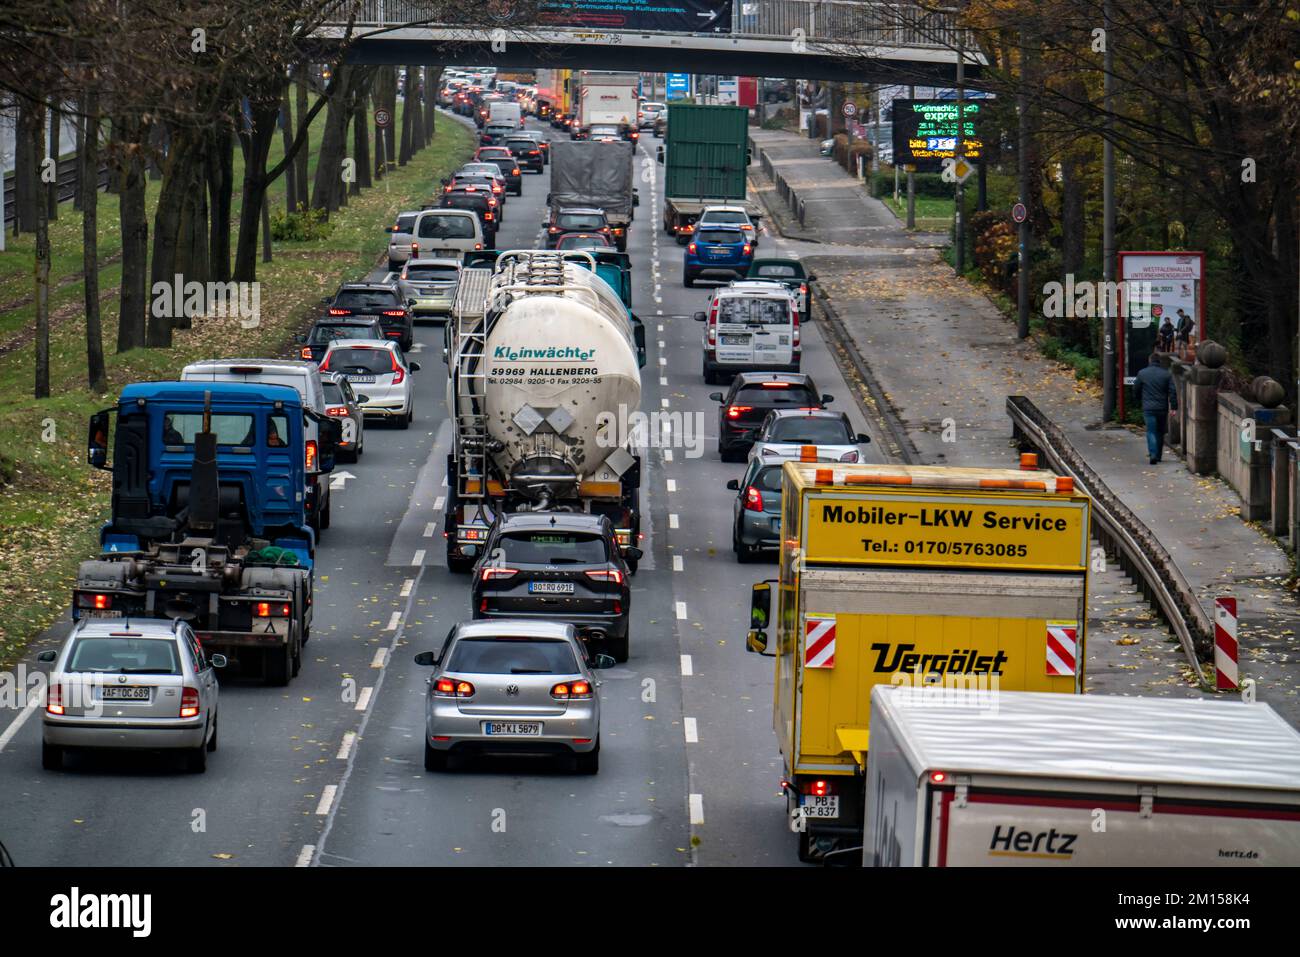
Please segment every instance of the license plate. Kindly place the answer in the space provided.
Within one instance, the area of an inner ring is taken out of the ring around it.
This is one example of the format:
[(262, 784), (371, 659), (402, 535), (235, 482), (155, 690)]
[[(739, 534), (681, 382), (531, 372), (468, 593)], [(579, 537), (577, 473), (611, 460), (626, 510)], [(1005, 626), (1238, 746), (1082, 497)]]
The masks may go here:
[(87, 618), (121, 618), (124, 614), (119, 610), (87, 609), (82, 612)]
[(707, 251), (711, 256), (718, 257), (726, 256), (730, 254), (731, 250), (726, 247), (712, 247), (707, 249)]
[(452, 248), (434, 249), (434, 257), (459, 257), (460, 251)]
[(722, 345), (746, 345), (749, 341), (749, 336), (742, 334), (734, 335), (722, 334), (719, 338)]
[(812, 796), (806, 795), (801, 797), (801, 804), (805, 817), (812, 818), (839, 818), (839, 795), (819, 796)]
[(349, 374), (345, 376), (349, 382), (362, 383), (373, 383), (376, 381), (376, 377), (372, 375), (353, 375)]
[(540, 736), (542, 732), (542, 724), (538, 722), (482, 722), (482, 728), (484, 735), (501, 736)]
[(574, 584), (570, 582), (531, 582), (529, 586), (530, 593), (558, 594), (570, 594), (574, 593)]
[(149, 687), (129, 686), (104, 686), (101, 690), (102, 700), (150, 700), (150, 691)]

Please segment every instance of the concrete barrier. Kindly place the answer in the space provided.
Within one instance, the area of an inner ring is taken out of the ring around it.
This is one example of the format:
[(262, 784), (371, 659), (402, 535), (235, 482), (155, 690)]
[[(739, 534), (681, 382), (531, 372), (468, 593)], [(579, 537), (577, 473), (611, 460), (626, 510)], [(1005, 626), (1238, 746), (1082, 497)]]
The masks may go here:
[(1266, 521), (1269, 517), (1272, 504), (1272, 462), (1273, 428), (1291, 424), (1290, 411), (1287, 407), (1268, 409), (1235, 393), (1219, 392), (1218, 397), (1218, 429), (1217, 468), (1220, 475), (1235, 489), (1242, 500), (1241, 517), (1248, 521)]

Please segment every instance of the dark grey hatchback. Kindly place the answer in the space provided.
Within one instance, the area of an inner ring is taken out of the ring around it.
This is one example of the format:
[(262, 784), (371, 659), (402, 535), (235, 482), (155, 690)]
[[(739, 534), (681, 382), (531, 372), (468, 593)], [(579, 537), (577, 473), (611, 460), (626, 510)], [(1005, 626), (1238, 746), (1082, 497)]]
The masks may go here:
[[(619, 662), (626, 662), (629, 652), (630, 589), (628, 568), (618, 546), (613, 525), (606, 516), (563, 512), (522, 512), (502, 515), (494, 526), (472, 576), (472, 611), (475, 619), (506, 618), (538, 618), (571, 623), (585, 639), (611, 654)], [(642, 555), (636, 547), (623, 550), (626, 557), (637, 561)]]
[(733, 505), (733, 551), (741, 563), (757, 560), (765, 550), (774, 550), (779, 547), (782, 497), (782, 462), (768, 463), (755, 459), (750, 462), (743, 479), (728, 481), (727, 488), (738, 493)]

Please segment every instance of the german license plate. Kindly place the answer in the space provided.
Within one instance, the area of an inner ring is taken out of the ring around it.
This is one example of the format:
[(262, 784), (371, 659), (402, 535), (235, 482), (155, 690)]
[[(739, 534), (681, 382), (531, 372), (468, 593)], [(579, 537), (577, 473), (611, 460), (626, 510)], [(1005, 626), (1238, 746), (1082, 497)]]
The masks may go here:
[(103, 700), (150, 700), (150, 691), (149, 687), (134, 686), (104, 686), (101, 690), (101, 696)]
[(744, 334), (722, 334), (719, 338), (722, 345), (746, 345), (749, 341), (749, 336)]
[(482, 722), (482, 728), (484, 735), (497, 736), (540, 736), (542, 732), (542, 724), (538, 722)]
[(839, 817), (839, 795), (816, 796), (805, 795), (800, 798), (805, 817), (810, 818), (833, 819)]
[(358, 383), (374, 383), (377, 378), (373, 375), (357, 375), (349, 374), (345, 376), (349, 382)]
[(91, 609), (87, 609), (82, 612), (87, 618), (121, 618), (124, 614), (119, 610)]
[(570, 594), (574, 593), (574, 584), (571, 582), (531, 582), (529, 586), (530, 593), (553, 594)]
[(459, 250), (450, 248), (434, 249), (434, 257), (458, 257), (460, 254)]

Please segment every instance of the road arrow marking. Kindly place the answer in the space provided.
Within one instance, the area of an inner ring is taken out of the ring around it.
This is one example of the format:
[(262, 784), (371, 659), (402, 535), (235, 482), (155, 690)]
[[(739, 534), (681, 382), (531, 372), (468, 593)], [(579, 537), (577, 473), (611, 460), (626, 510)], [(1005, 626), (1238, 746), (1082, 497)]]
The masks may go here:
[(344, 489), (346, 480), (358, 478), (351, 473), (346, 471), (332, 473), (330, 484), (330, 489)]

